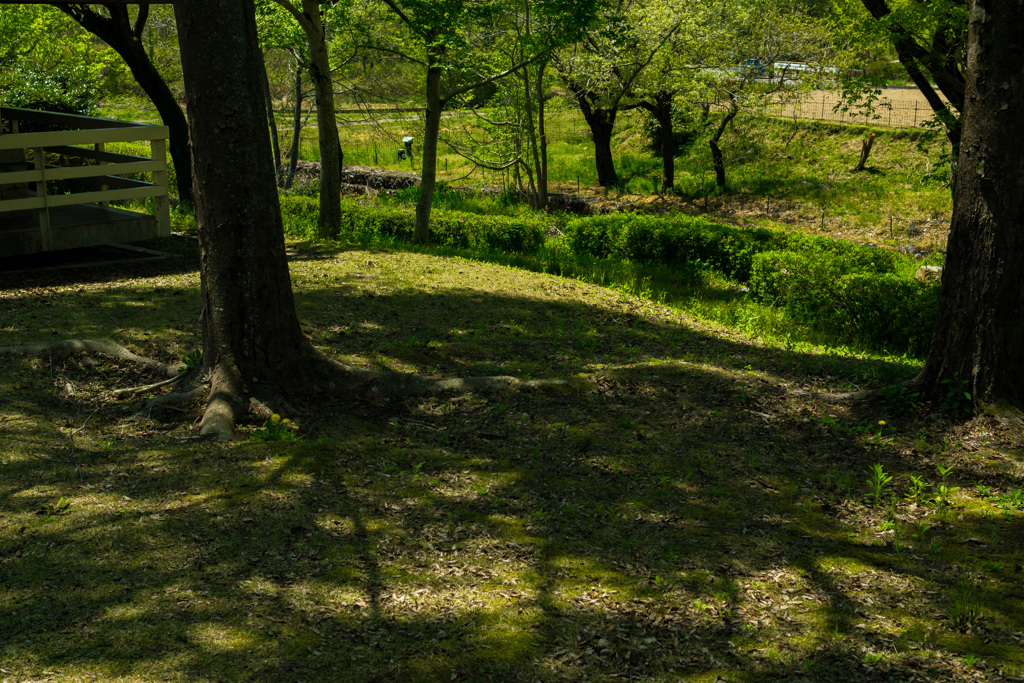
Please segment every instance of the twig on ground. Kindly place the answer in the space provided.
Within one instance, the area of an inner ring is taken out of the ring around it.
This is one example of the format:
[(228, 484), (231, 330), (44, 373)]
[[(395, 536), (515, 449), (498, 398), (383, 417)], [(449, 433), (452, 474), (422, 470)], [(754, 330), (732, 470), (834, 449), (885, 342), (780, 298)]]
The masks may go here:
[(69, 434), (70, 448), (69, 455), (76, 469), (80, 482), (84, 482), (84, 478), (77, 460), (74, 455), (75, 449), (75, 443), (74, 439), (75, 435), (84, 429), (92, 418), (101, 409), (98, 407), (89, 415), (81, 427), (74, 430)]
[(179, 382), (185, 377), (185, 372), (175, 377), (163, 381), (148, 385), (115, 390), (111, 393), (115, 395), (142, 393)]

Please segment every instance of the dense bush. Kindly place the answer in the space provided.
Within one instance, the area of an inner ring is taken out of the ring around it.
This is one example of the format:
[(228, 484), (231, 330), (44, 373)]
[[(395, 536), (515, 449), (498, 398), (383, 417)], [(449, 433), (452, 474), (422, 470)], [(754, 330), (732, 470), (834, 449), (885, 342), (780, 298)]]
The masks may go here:
[[(49, 72), (42, 72), (19, 68), (9, 69), (0, 75), (0, 89), (4, 94), (4, 105), (14, 107), (81, 115), (93, 115), (103, 92), (90, 70), (83, 66), (60, 64)], [(35, 130), (30, 124), (21, 129), (25, 132)]]
[(828, 334), (838, 341), (861, 343), (895, 352), (921, 355), (927, 350), (937, 305), (938, 284), (921, 282), (893, 273), (898, 257), (890, 252), (877, 250), (892, 257), (871, 259), (859, 258), (844, 259), (828, 252), (806, 253), (787, 251), (766, 252), (755, 256), (750, 283), (751, 294), (757, 299), (786, 310), (794, 320)]

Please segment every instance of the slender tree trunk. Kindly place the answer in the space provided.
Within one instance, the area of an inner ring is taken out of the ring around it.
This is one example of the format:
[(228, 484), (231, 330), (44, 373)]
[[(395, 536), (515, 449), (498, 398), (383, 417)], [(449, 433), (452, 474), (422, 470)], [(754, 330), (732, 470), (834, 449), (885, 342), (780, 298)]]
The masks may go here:
[(309, 70), (314, 86), (317, 109), (320, 161), (319, 229), (324, 237), (336, 237), (340, 229), (341, 221), (340, 190), (341, 180), (340, 145), (334, 101), (333, 84), (323, 25), (319, 13), (319, 4), (317, 0), (301, 0), (306, 21), (301, 22), (309, 43), (311, 55)]
[(938, 316), (926, 364), (920, 378), (925, 398), (940, 402), (961, 380), (974, 399), (988, 404), (1004, 400), (1024, 407), (1024, 208), (1024, 139), (1020, 134), (1020, 123), (1024, 118), (1024, 71), (1020, 66), (1019, 41), (1024, 32), (1024, 14), (1016, 0), (973, 0), (971, 12), (964, 122), (958, 167), (954, 185), (954, 209), (941, 288)]
[(252, 0), (179, 0), (175, 6), (192, 144), (192, 163), (196, 170), (196, 212), (201, 250), (200, 263), (204, 360), (213, 375), (210, 401), (201, 428), (202, 434), (231, 434), (237, 418), (245, 411), (247, 394), (265, 385), (287, 386), (305, 375), (301, 364), (314, 353), (300, 330), (291, 289), (280, 213), (260, 79), (260, 59)]
[(302, 68), (296, 56), (295, 69), (294, 92), (293, 123), (292, 134), (289, 155), (289, 165), (284, 185), (285, 189), (290, 189), (293, 183), (300, 154), (302, 122), (302, 103), (304, 98), (302, 87)]
[(521, 74), (524, 97), (525, 113), (525, 120), (533, 167), (536, 171), (538, 183), (534, 183), (533, 173), (530, 173), (531, 203), (535, 209), (543, 209), (546, 203), (546, 195), (542, 200), (540, 190), (541, 160), (537, 126), (535, 124), (532, 92), (532, 81), (528, 67), (524, 67)]
[(540, 147), (539, 162), (537, 169), (537, 191), (539, 208), (546, 208), (548, 203), (548, 164), (545, 102), (543, 85), (544, 75), (549, 61), (545, 60), (539, 63), (536, 78), (537, 126)]
[(440, 65), (442, 56), (437, 54), (434, 47), (428, 50), (428, 60), (426, 90), (426, 106), (423, 148), (421, 156), (422, 165), (420, 193), (416, 208), (414, 242), (418, 244), (426, 244), (429, 239), (429, 230), (432, 201), (436, 186), (436, 173), (438, 142), (443, 104), (440, 93), (442, 70)]
[(269, 77), (266, 70), (265, 55), (263, 55), (262, 64), (263, 64), (262, 77), (265, 98), (268, 115), (268, 122), (270, 133), (273, 161), (276, 176), (279, 185), (282, 184), (283, 176), (282, 171), (282, 162), (276, 118), (273, 108), (273, 100), (270, 86)]
[(669, 192), (674, 185), (674, 159), (676, 152), (672, 114), (672, 94), (665, 92), (660, 92), (654, 95), (652, 101), (640, 102), (639, 106), (651, 113), (659, 124), (660, 132), (660, 151), (663, 162), (663, 192)]
[(714, 134), (710, 140), (709, 145), (712, 155), (713, 165), (716, 176), (716, 183), (719, 188), (724, 188), (726, 184), (726, 171), (725, 167), (724, 156), (718, 144), (728, 126), (738, 113), (738, 109), (736, 105), (734, 96), (730, 93), (729, 96), (731, 101), (729, 110), (720, 122)]
[(173, 94), (151, 60), (141, 41), (141, 35), (147, 14), (142, 14), (134, 29), (129, 19), (127, 8), (123, 5), (106, 5), (109, 16), (98, 14), (86, 5), (58, 5), (59, 9), (74, 19), (84, 28), (97, 36), (113, 48), (129, 67), (136, 81), (154, 104), (164, 125), (169, 129), (169, 149), (178, 187), (179, 199), (183, 204), (191, 205), (193, 201), (193, 182), (189, 148), (188, 125), (184, 114)]

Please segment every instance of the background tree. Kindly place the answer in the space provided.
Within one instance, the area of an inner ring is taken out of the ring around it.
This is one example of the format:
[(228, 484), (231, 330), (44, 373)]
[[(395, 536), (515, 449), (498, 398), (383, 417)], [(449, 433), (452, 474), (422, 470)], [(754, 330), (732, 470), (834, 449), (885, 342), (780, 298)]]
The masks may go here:
[(514, 74), (493, 84), (494, 92), (488, 98), (488, 114), (471, 107), (476, 123), (481, 124), (487, 135), (481, 138), (471, 126), (464, 126), (461, 135), (442, 139), (446, 145), (479, 167), (499, 171), (510, 169), (517, 191), (528, 195), (535, 209), (545, 208), (548, 200), (546, 112), (549, 55), (543, 55), (530, 64), (529, 55), (540, 45), (553, 45), (556, 33), (565, 36), (566, 31), (562, 16), (553, 16), (544, 10), (544, 3), (533, 0), (524, 0), (517, 3), (509, 3), (497, 28), (503, 33), (502, 40), (495, 42), (491, 50), (493, 65), (522, 65)]
[(618, 182), (611, 146), (611, 141), (617, 115), (632, 94), (635, 82), (665, 46), (681, 25), (681, 19), (675, 14), (680, 10), (671, 4), (657, 0), (618, 0), (607, 5), (590, 30), (579, 40), (553, 57), (552, 62), (589, 127), (595, 148), (595, 163), (599, 184), (605, 187), (616, 186)]
[[(121, 4), (104, 5), (97, 9), (87, 4), (62, 4), (56, 6), (88, 31), (100, 38), (119, 54), (131, 71), (136, 81), (156, 107), (163, 123), (169, 130), (168, 146), (174, 167), (180, 201), (186, 204), (192, 204), (192, 173), (189, 165), (188, 138), (188, 128), (184, 113), (167, 83), (154, 64), (143, 42), (143, 38), (150, 12), (149, 5), (143, 4), (132, 6)], [(135, 7), (133, 19), (128, 7)]]
[(786, 4), (757, 0), (749, 3), (723, 3), (707, 22), (708, 30), (700, 44), (694, 43), (688, 53), (694, 62), (702, 66), (700, 77), (724, 105), (724, 111), (709, 142), (717, 186), (726, 186), (726, 165), (720, 142), (731, 123), (743, 111), (763, 112), (788, 99), (795, 99), (821, 81), (828, 81), (829, 37), (823, 24), (801, 12), (799, 3)]
[[(640, 108), (647, 112), (656, 123), (660, 156), (662, 160), (662, 191), (670, 191), (674, 184), (674, 161), (677, 154), (673, 112), (678, 110), (677, 99), (685, 93), (692, 99), (702, 98), (705, 90), (691, 56), (690, 45), (705, 43), (708, 26), (708, 12), (712, 6), (667, 2), (660, 14), (644, 16), (647, 21), (675, 21), (679, 24), (634, 84), (632, 108)], [(660, 35), (658, 30), (650, 28), (643, 33), (650, 38)]]
[(887, 35), (908, 75), (922, 93), (943, 127), (955, 153), (959, 149), (960, 137), (959, 118), (964, 108), (967, 12), (969, 0), (862, 0), (862, 4), (879, 28)]
[(953, 215), (940, 294), (938, 316), (926, 364), (918, 380), (926, 398), (938, 403), (966, 398), (987, 403), (1010, 401), (1020, 408), (1024, 403), (1024, 272), (1024, 139), (1020, 134), (1020, 123), (1024, 118), (1024, 71), (1021, 67), (1019, 44), (1024, 31), (1024, 15), (1017, 0), (973, 0), (971, 5), (965, 86), (963, 126), (957, 176), (953, 194)]
[(296, 21), (303, 31), (307, 40), (309, 57), (308, 68), (315, 92), (320, 160), (320, 179), (318, 226), (322, 236), (337, 237), (341, 222), (341, 150), (334, 99), (334, 87), (327, 43), (326, 26), (323, 15), (327, 12), (318, 0), (302, 0), (299, 6), (288, 0), (272, 0)]
[(386, 48), (425, 69), (425, 119), (421, 157), (422, 165), (420, 195), (416, 209), (415, 242), (424, 243), (428, 240), (430, 213), (436, 185), (437, 152), (442, 114), (447, 107), (480, 87), (508, 77), (547, 55), (557, 40), (571, 36), (575, 27), (584, 26), (592, 15), (594, 0), (552, 0), (544, 5), (546, 13), (559, 19), (551, 23), (561, 25), (561, 36), (549, 34), (547, 40), (534, 42), (518, 64), (494, 64), (489, 58), (495, 42), (505, 39), (507, 33), (501, 28), (504, 13), (518, 4), (515, 0), (496, 2), (480, 0), (381, 0), (391, 11), (405, 32), (394, 31), (393, 35), (407, 34), (416, 45), (416, 51), (406, 49), (397, 44)]

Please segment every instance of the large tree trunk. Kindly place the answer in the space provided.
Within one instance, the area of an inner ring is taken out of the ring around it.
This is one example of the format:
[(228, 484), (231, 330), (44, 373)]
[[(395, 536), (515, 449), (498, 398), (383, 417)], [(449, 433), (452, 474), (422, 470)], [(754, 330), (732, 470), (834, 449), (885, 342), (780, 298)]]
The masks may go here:
[(246, 410), (246, 396), (264, 385), (288, 386), (308, 374), (304, 365), (315, 353), (301, 333), (292, 296), (281, 219), (260, 80), (260, 55), (255, 38), (256, 25), (252, 0), (180, 0), (175, 5), (192, 143), (192, 162), (196, 170), (195, 205), (201, 248), (201, 282), (204, 361), (213, 374), (210, 402), (201, 427), (202, 434), (231, 435), (235, 421)]
[(169, 129), (169, 148), (178, 188), (179, 199), (183, 204), (191, 205), (193, 200), (193, 180), (189, 157), (188, 124), (180, 106), (148, 55), (141, 41), (142, 32), (149, 10), (141, 5), (134, 27), (131, 23), (126, 5), (106, 5), (109, 16), (98, 14), (87, 5), (57, 5), (59, 9), (69, 15), (84, 28), (100, 38), (119, 54), (131, 71), (136, 81), (154, 104), (164, 125)]
[(442, 72), (440, 55), (436, 54), (435, 48), (429, 48), (428, 53), (428, 62), (426, 88), (426, 105), (423, 147), (421, 158), (422, 167), (420, 193), (416, 208), (414, 242), (418, 244), (426, 244), (429, 239), (429, 229), (432, 201), (436, 186), (436, 171), (438, 142), (443, 104), (440, 93)]
[(945, 399), (950, 388), (963, 380), (974, 400), (989, 403), (1006, 399), (1020, 407), (1024, 402), (1024, 197), (1024, 139), (1020, 134), (1020, 123), (1024, 118), (1024, 71), (1020, 65), (1019, 41), (1024, 32), (1024, 13), (1016, 0), (974, 0), (970, 16), (968, 71), (962, 141), (954, 189), (954, 210), (941, 289), (938, 316), (929, 355), (920, 378), (925, 398), (938, 402)]

